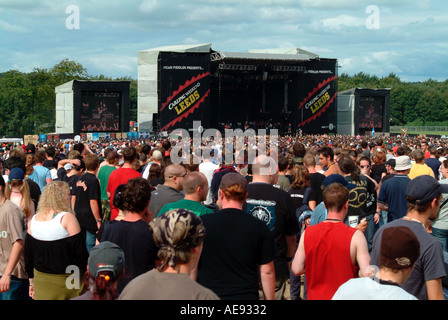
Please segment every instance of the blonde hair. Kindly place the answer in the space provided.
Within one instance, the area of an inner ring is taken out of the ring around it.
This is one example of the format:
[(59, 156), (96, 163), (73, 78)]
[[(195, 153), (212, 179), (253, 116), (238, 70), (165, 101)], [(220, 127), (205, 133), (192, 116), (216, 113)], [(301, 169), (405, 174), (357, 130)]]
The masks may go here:
[(36, 213), (46, 213), (52, 210), (57, 213), (62, 212), (72, 212), (70, 200), (70, 191), (68, 183), (64, 181), (53, 181), (46, 185), (39, 199), (38, 206)]
[(32, 201), (30, 197), (30, 193), (28, 183), (23, 180), (14, 180), (6, 182), (5, 193), (6, 198), (10, 200), (11, 196), (11, 189), (14, 188), (18, 188), (20, 191), (22, 197), (20, 201), (20, 207), (22, 210), (26, 218), (28, 218), (31, 214), (30, 202)]

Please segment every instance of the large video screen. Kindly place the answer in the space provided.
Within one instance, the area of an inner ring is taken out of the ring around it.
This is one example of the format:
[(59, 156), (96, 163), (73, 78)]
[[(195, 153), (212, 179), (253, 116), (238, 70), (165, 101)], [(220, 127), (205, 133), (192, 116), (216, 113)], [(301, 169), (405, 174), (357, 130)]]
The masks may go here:
[(359, 127), (362, 128), (372, 129), (373, 128), (382, 128), (383, 126), (384, 97), (366, 96), (361, 96), (359, 99)]
[(84, 91), (82, 92), (81, 119), (81, 132), (109, 132), (120, 131), (120, 115), (122, 98), (120, 92), (106, 92)]

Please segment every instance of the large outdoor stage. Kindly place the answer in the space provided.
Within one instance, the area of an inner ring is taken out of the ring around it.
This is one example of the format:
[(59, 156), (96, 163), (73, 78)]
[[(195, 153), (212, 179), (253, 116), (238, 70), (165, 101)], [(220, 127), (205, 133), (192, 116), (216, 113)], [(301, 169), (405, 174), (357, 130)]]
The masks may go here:
[(171, 131), (178, 128), (187, 129), (193, 128), (193, 121), (200, 121), (203, 128), (244, 128), (248, 126), (259, 128), (275, 127), (282, 133), (303, 131), (301, 133), (336, 133), (337, 125), (336, 99), (337, 85), (337, 59), (322, 58), (315, 54), (299, 49), (287, 49), (261, 50), (245, 52), (225, 52), (213, 50), (210, 44), (202, 45), (161, 47), (138, 52), (138, 125), (140, 131)]
[(389, 118), (390, 90), (369, 90), (356, 88), (337, 94), (337, 59), (325, 58), (300, 49), (278, 49), (254, 50), (246, 52), (229, 52), (214, 50), (210, 44), (161, 47), (138, 52), (138, 76), (137, 121), (130, 119), (129, 81), (86, 81), (74, 80), (56, 87), (56, 134), (78, 134), (88, 137), (92, 134), (107, 133), (111, 138), (121, 136), (141, 138), (153, 133), (167, 134), (176, 129), (193, 130), (195, 121), (199, 121), (204, 130), (213, 128), (223, 132), (224, 128), (235, 129), (277, 129), (280, 134), (357, 134), (369, 131), (386, 132), (389, 128)]

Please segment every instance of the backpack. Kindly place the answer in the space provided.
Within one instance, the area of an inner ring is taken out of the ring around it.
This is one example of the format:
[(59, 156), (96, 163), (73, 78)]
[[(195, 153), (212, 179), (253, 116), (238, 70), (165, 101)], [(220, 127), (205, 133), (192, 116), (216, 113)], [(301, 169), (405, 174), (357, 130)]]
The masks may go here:
[(308, 203), (310, 195), (312, 189), (311, 187), (307, 187), (305, 191), (303, 199), (302, 204), (301, 206), (297, 208), (295, 214), (300, 227), (300, 233), (302, 233), (310, 223), (310, 219), (313, 212), (313, 210), (309, 207)]

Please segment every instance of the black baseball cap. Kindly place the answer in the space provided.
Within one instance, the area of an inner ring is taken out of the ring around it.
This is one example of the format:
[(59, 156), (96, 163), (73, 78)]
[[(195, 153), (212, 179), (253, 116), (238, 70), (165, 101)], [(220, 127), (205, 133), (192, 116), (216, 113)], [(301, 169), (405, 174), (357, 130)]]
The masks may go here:
[(421, 175), (411, 180), (408, 184), (406, 190), (406, 195), (412, 198), (416, 204), (424, 204), (432, 200), (442, 193), (448, 193), (448, 184), (441, 184), (433, 177), (429, 175)]

